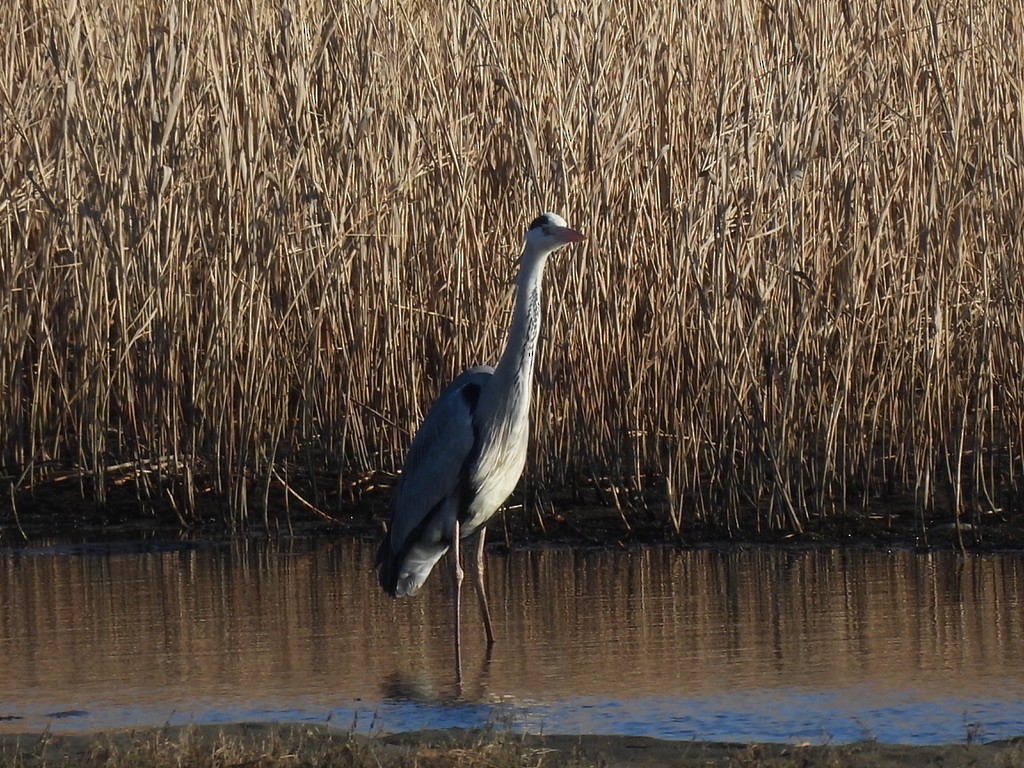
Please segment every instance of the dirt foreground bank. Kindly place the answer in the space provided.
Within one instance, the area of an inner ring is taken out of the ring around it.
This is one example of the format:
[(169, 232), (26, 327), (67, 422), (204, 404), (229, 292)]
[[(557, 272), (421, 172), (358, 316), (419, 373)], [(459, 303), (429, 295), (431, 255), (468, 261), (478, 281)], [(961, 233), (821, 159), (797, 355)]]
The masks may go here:
[(286, 766), (395, 767), (487, 766), (491, 768), (520, 768), (544, 766), (659, 768), (710, 766), (742, 766), (746, 768), (866, 768), (942, 766), (946, 768), (984, 766), (1007, 768), (1024, 765), (1024, 739), (985, 744), (934, 746), (886, 745), (868, 742), (846, 745), (812, 746), (665, 741), (647, 738), (615, 736), (546, 736), (514, 734), (503, 730), (454, 730), (366, 736), (324, 726), (257, 724), (235, 724), (122, 730), (88, 734), (0, 734), (0, 765), (30, 768), (67, 765), (71, 768), (137, 766), (144, 768), (239, 766), (274, 768)]

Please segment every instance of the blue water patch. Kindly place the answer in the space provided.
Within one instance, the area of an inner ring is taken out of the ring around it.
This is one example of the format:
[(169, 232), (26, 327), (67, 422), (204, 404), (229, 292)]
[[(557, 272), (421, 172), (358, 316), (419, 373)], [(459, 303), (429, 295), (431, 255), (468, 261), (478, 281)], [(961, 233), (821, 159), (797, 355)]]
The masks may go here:
[(920, 699), (910, 692), (903, 697), (880, 700), (877, 694), (858, 690), (822, 693), (795, 688), (752, 691), (687, 699), (646, 699), (618, 700), (594, 698), (580, 700), (438, 707), (409, 702), (386, 702), (376, 712), (375, 725), (385, 731), (403, 731), (427, 728), (472, 727), (508, 723), (514, 730), (566, 734), (599, 734), (644, 736), (674, 740), (700, 740), (826, 744), (871, 740), (915, 745), (961, 743), (1011, 738), (1024, 734), (1024, 699), (963, 700), (952, 698), (942, 701)]
[(835, 744), (868, 740), (914, 745), (978, 742), (1012, 738), (1024, 734), (1024, 699), (924, 699), (909, 691), (903, 696), (878, 697), (877, 692), (857, 690), (822, 692), (795, 687), (686, 698), (641, 698), (625, 700), (589, 698), (544, 702), (386, 699), (378, 702), (348, 701), (325, 706), (323, 701), (262, 702), (249, 706), (218, 707), (197, 701), (181, 702), (168, 709), (108, 706), (17, 715), (26, 731), (45, 727), (55, 731), (97, 730), (110, 727), (232, 723), (241, 722), (319, 723), (363, 733), (387, 733), (434, 729), (492, 727), (532, 733), (633, 735), (683, 741), (694, 740)]

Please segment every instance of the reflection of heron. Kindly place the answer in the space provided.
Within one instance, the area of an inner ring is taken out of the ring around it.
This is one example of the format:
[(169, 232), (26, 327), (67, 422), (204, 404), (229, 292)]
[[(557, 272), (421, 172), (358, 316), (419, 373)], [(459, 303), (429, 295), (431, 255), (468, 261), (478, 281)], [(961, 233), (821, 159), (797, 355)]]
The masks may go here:
[(441, 394), (418, 429), (407, 454), (400, 480), (393, 491), (391, 525), (377, 553), (376, 563), (381, 587), (394, 597), (416, 594), (441, 556), (451, 547), (450, 563), (454, 587), (454, 635), (457, 672), (460, 668), (460, 589), (464, 574), (460, 562), (460, 540), (476, 534), (474, 580), (489, 647), (494, 641), (484, 585), (483, 556), (486, 524), (516, 486), (524, 467), (527, 452), (532, 375), (541, 314), (540, 287), (547, 256), (567, 244), (583, 240), (584, 235), (568, 227), (564, 219), (550, 212), (535, 218), (526, 233), (512, 321), (504, 351), (496, 367), (478, 365), (463, 372)]

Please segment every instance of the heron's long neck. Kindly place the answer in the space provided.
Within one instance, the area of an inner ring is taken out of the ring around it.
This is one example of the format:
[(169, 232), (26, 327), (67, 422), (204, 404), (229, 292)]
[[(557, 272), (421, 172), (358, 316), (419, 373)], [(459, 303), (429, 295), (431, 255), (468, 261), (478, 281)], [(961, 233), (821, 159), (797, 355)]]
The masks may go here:
[(527, 253), (522, 257), (522, 264), (517, 282), (517, 289), (512, 321), (507, 341), (494, 375), (498, 390), (508, 393), (513, 403), (520, 408), (528, 408), (535, 356), (541, 318), (541, 284), (546, 258)]

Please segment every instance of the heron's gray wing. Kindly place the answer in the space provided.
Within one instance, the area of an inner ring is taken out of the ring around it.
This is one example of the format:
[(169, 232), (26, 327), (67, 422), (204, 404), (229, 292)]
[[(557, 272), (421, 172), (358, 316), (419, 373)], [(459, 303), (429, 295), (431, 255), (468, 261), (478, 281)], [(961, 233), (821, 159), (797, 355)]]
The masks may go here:
[(391, 527), (389, 533), (391, 551), (394, 555), (409, 547), (408, 537), (422, 525), (429, 514), (456, 492), (474, 449), (476, 438), (473, 422), (474, 412), (480, 391), (494, 371), (490, 366), (477, 366), (462, 373), (445, 389), (426, 415), (413, 440), (404, 463), (401, 477), (393, 493)]

